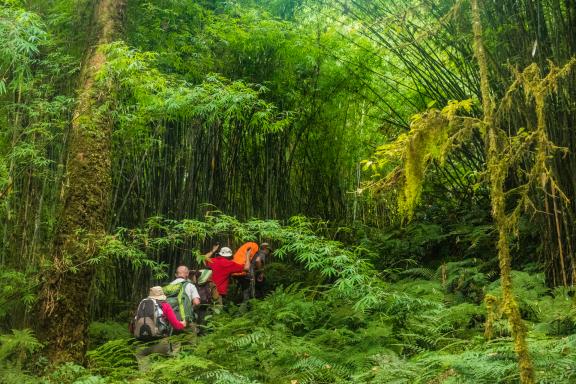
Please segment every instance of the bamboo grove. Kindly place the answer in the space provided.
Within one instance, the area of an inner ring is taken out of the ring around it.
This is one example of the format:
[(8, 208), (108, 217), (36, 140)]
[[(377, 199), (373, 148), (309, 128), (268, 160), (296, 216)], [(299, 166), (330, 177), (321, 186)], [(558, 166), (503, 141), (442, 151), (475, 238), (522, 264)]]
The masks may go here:
[[(576, 325), (573, 284), (576, 277), (575, 139), (576, 107), (576, 1), (388, 0), (124, 0), (0, 0), (0, 287), (0, 374), (8, 382), (58, 382), (341, 383), (572, 382), (576, 376), (572, 355)], [(213, 242), (238, 246), (244, 241), (270, 241), (275, 249), (268, 269), (268, 294), (248, 311), (215, 315), (209, 336), (183, 341), (183, 351), (173, 359), (157, 359), (147, 377), (135, 368), (130, 342), (121, 326), (150, 286), (165, 281), (179, 264), (201, 266), (201, 255)], [(238, 366), (227, 352), (232, 350), (242, 363)], [(264, 357), (259, 348), (275, 351)], [(183, 371), (195, 377), (176, 378)]]

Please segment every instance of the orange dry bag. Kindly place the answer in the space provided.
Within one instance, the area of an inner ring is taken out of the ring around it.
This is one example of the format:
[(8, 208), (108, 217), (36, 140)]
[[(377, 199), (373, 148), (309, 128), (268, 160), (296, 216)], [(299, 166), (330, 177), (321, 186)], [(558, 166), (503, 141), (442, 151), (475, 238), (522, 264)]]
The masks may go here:
[[(247, 242), (242, 245), (235, 253), (233, 257), (233, 261), (241, 265), (244, 265), (246, 261), (246, 253), (248, 248), (250, 248), (250, 259), (251, 261), (257, 252), (258, 252), (259, 248), (258, 244), (254, 242)], [(233, 273), (232, 276), (243, 276), (248, 275), (246, 271), (238, 273)]]

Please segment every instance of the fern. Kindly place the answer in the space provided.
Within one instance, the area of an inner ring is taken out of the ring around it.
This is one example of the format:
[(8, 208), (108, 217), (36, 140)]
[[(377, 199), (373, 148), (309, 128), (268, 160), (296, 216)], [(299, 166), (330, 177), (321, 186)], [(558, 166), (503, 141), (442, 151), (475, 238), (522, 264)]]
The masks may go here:
[(248, 334), (240, 336), (230, 341), (231, 346), (235, 350), (239, 350), (251, 346), (249, 347), (265, 348), (270, 345), (270, 339), (271, 335), (263, 330), (251, 329)]
[(22, 371), (21, 367), (8, 365), (9, 366), (5, 366), (0, 363), (0, 382), (3, 384), (33, 384), (38, 383), (38, 378), (34, 376), (28, 374)]
[(43, 344), (38, 341), (30, 329), (25, 329), (23, 330), (12, 330), (12, 334), (6, 335), (0, 335), (0, 363), (9, 360), (21, 365), (30, 354), (35, 352), (42, 348)]
[(149, 369), (144, 376), (150, 379), (154, 383), (189, 383), (202, 382), (199, 377), (206, 373), (221, 369), (219, 365), (211, 361), (198, 356), (187, 354), (181, 354), (173, 358), (169, 358), (159, 357), (157, 361), (151, 365)]
[(31, 330), (25, 329), (23, 330), (12, 330), (12, 334), (4, 334), (0, 335), (0, 381), (7, 384), (28, 383), (35, 383), (38, 379), (28, 374), (24, 368), (25, 364), (29, 359), (31, 355), (39, 351), (44, 346), (36, 338)]
[(23, 307), (24, 312), (28, 312), (35, 303), (37, 298), (36, 293), (38, 282), (36, 275), (17, 271), (0, 269), (0, 319), (6, 318), (10, 313), (17, 313), (16, 307)]
[(89, 370), (79, 365), (72, 363), (64, 363), (44, 378), (45, 382), (52, 384), (103, 384), (109, 381), (108, 380), (99, 376), (92, 375)]
[(96, 372), (102, 374), (107, 374), (113, 377), (120, 377), (132, 375), (137, 367), (135, 355), (135, 345), (132, 345), (133, 339), (115, 339), (104, 344), (95, 349), (91, 350), (87, 354), (91, 368)]
[(207, 372), (198, 376), (198, 379), (203, 382), (207, 382), (217, 384), (259, 384), (259, 381), (252, 380), (238, 374), (232, 373), (226, 370), (219, 369), (213, 371)]
[[(116, 340), (105, 344), (89, 353), (91, 372), (78, 372), (77, 376), (100, 381), (98, 374), (112, 380), (127, 380), (145, 383), (275, 383), (279, 382), (372, 384), (377, 383), (514, 383), (518, 381), (517, 360), (509, 337), (502, 337), (486, 342), (483, 336), (484, 306), (468, 302), (454, 304), (453, 300), (447, 300), (452, 294), (443, 290), (436, 278), (434, 280), (402, 281), (388, 285), (389, 291), (378, 295), (382, 302), (368, 310), (360, 310), (350, 298), (339, 290), (307, 287), (297, 284), (278, 289), (262, 300), (253, 302), (251, 310), (243, 314), (222, 313), (214, 316), (207, 335), (200, 338), (173, 338), (181, 344), (181, 351), (172, 357), (157, 356), (146, 372), (135, 371), (134, 346), (127, 340)], [(560, 338), (550, 337), (534, 327), (529, 343), (540, 383), (570, 383), (576, 377), (576, 335)], [(529, 295), (535, 306), (541, 308), (556, 300), (567, 309), (571, 307), (567, 290), (557, 290), (552, 298), (542, 289), (535, 295)], [(539, 276), (523, 275), (525, 287), (537, 284)], [(555, 314), (542, 315), (542, 327), (557, 318)], [(494, 328), (507, 327), (507, 321), (497, 320)], [(508, 335), (509, 331), (503, 328), (501, 334)]]
[(290, 378), (298, 382), (305, 383), (345, 383), (349, 381), (349, 377), (351, 373), (350, 369), (344, 366), (332, 363), (320, 358), (314, 357), (308, 357), (299, 360), (289, 369), (288, 374)]
[(129, 337), (129, 333), (125, 323), (109, 322), (91, 322), (88, 328), (88, 334), (90, 341), (90, 348), (92, 348), (114, 339), (120, 339), (124, 338)]

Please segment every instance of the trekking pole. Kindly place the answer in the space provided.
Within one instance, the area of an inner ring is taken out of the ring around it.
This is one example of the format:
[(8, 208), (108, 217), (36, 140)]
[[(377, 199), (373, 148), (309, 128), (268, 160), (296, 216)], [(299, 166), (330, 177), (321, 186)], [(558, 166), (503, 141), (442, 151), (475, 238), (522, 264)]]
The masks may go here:
[(172, 343), (171, 341), (171, 337), (173, 332), (173, 328), (174, 327), (170, 326), (170, 329), (168, 337), (169, 351), (171, 354), (173, 351)]
[(255, 298), (255, 273), (253, 264), (251, 264), (250, 267), (249, 275), (250, 277), (250, 298), (253, 299)]

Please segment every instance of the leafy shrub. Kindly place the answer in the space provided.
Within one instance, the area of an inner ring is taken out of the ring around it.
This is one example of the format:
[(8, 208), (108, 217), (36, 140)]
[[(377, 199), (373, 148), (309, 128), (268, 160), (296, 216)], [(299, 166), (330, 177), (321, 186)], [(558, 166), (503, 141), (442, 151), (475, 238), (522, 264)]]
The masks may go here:
[(115, 378), (127, 376), (131, 375), (137, 366), (135, 355), (135, 348), (132, 344), (134, 340), (125, 338), (112, 340), (87, 353), (91, 369), (96, 372), (103, 374), (109, 375)]
[(534, 303), (533, 308), (536, 314), (539, 323), (535, 325), (535, 330), (549, 335), (560, 336), (565, 336), (576, 333), (576, 305), (573, 290), (560, 287), (553, 290), (553, 295), (541, 297)]
[(104, 378), (92, 375), (88, 369), (74, 363), (69, 362), (60, 366), (52, 373), (44, 378), (44, 383), (48, 384), (103, 384), (107, 382)]
[(28, 329), (22, 330), (12, 330), (12, 334), (0, 335), (0, 363), (9, 362), (20, 365), (33, 353), (41, 349), (43, 345), (37, 340), (32, 331)]
[(23, 330), (12, 330), (12, 334), (6, 334), (0, 335), (0, 376), (2, 383), (33, 383), (37, 381), (25, 371), (32, 362), (30, 357), (40, 350), (44, 346), (37, 339), (31, 330), (25, 329)]
[[(546, 287), (543, 274), (531, 274), (521, 271), (512, 271), (512, 280), (514, 293), (516, 296), (523, 318), (535, 322), (539, 322), (538, 313), (538, 302), (540, 297), (544, 297), (548, 295), (550, 290)], [(500, 283), (500, 279), (488, 285), (487, 289), (487, 293), (491, 294), (498, 298), (502, 298), (502, 292)]]
[(128, 330), (128, 325), (124, 323), (112, 322), (109, 321), (105, 322), (93, 322), (88, 326), (89, 345), (90, 349), (103, 344), (108, 341), (116, 339), (126, 338), (130, 337)]
[[(36, 300), (36, 291), (38, 282), (34, 275), (12, 270), (0, 269), (0, 319), (3, 320), (2, 324), (10, 324), (9, 320), (12, 314), (24, 313), (31, 309)], [(14, 319), (15, 322), (20, 319)]]

